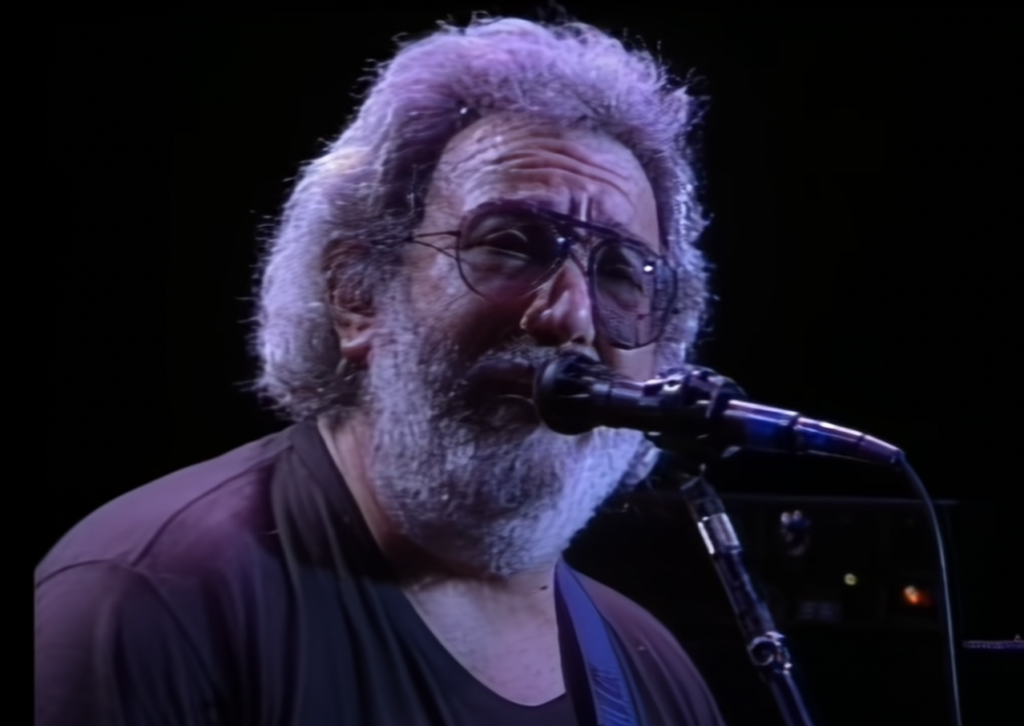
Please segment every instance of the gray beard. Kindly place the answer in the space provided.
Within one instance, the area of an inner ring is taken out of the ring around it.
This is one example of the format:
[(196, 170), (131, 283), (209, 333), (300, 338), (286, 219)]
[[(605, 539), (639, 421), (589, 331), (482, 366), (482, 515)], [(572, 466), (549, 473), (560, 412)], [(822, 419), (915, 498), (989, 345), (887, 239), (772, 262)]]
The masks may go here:
[[(460, 386), (470, 365), (457, 363), (458, 353), (453, 347), (424, 333), (428, 326), (415, 324), (402, 300), (385, 306), (366, 382), (366, 402), (374, 420), (373, 482), (380, 506), (403, 535), (431, 555), (461, 570), (504, 577), (552, 564), (593, 515), (597, 507), (615, 491), (643, 442), (641, 433), (601, 428), (573, 438), (552, 432), (536, 420), (526, 400), (497, 400), (485, 405), (469, 405)], [(516, 350), (490, 354), (484, 358), (525, 358), (537, 364), (550, 359), (555, 351), (521, 346)]]

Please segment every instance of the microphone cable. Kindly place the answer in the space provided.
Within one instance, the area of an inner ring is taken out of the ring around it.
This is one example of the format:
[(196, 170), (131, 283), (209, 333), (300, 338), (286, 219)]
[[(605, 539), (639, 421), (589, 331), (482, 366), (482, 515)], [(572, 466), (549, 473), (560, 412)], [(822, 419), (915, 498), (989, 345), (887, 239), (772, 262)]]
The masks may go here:
[(947, 675), (955, 726), (962, 726), (960, 697), (959, 693), (956, 639), (956, 631), (954, 622), (944, 539), (938, 517), (931, 497), (922, 481), (907, 459), (904, 452), (900, 450), (895, 466), (907, 479), (925, 507), (937, 551), (940, 588), (940, 618), (943, 623), (946, 635)]

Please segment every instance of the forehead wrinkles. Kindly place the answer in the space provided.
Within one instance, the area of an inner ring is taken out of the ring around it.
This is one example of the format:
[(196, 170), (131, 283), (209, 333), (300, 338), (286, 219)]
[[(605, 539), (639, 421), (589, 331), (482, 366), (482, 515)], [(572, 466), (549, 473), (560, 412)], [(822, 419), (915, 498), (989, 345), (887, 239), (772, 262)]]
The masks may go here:
[(615, 164), (616, 159), (606, 154), (599, 155), (583, 153), (572, 145), (565, 144), (555, 147), (545, 145), (538, 148), (517, 150), (497, 155), (492, 164), (483, 169), (483, 176), (520, 175), (528, 178), (535, 175), (530, 172), (559, 171), (578, 178), (584, 182), (598, 182), (616, 190), (624, 197), (631, 198), (636, 192), (636, 180), (623, 164)]
[(528, 197), (550, 203), (556, 211), (575, 215), (579, 204), (598, 215), (590, 221), (612, 221), (631, 231), (632, 235), (655, 247), (661, 247), (654, 193), (644, 168), (628, 148), (610, 137), (588, 129), (578, 128), (566, 129), (540, 123), (535, 119), (488, 117), (458, 134), (451, 140), (440, 160), (427, 196), (427, 215), (423, 228), (455, 225), (468, 211), (483, 203), (498, 198)]
[(532, 135), (516, 138), (520, 133), (472, 139), (454, 149), (443, 167), (452, 182), (499, 181), (506, 174), (553, 171), (561, 171), (588, 181), (603, 182), (629, 198), (637, 192), (638, 180), (647, 180), (639, 164), (625, 148), (596, 135), (572, 138), (556, 138)]

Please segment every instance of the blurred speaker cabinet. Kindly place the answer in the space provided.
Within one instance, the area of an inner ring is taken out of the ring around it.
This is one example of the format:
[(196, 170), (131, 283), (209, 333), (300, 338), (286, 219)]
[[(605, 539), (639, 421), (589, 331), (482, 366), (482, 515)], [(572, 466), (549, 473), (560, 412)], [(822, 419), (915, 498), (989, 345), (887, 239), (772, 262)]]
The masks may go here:
[[(751, 575), (769, 603), (780, 629), (789, 637), (797, 667), (822, 724), (946, 723), (943, 634), (940, 628), (934, 542), (921, 502), (905, 499), (737, 494), (721, 494), (744, 548)], [(712, 685), (729, 723), (777, 724), (773, 703), (748, 662), (735, 621), (686, 506), (670, 497), (652, 497), (604, 511), (566, 553), (571, 564), (640, 602), (676, 634)], [(1010, 639), (1024, 607), (1016, 590), (1005, 586), (1020, 568), (995, 533), (1013, 530), (1013, 514), (985, 504), (942, 500), (935, 503), (945, 538), (960, 639)], [(1006, 724), (988, 716), (1011, 702), (1009, 656), (962, 650), (961, 675), (965, 723)]]
[[(938, 627), (940, 589), (936, 576), (937, 557), (927, 515), (920, 503), (908, 500), (727, 495), (723, 498), (746, 550), (748, 562), (780, 626), (804, 625), (933, 629)], [(935, 505), (947, 544), (951, 573), (956, 579), (960, 570), (952, 540), (957, 502), (939, 500)]]

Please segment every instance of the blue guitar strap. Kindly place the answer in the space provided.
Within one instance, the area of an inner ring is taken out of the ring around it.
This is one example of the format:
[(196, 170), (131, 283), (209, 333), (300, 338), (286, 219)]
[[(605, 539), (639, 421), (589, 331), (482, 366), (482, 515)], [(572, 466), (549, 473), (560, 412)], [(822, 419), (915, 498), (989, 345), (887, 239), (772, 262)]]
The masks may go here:
[(643, 722), (635, 688), (626, 666), (620, 659), (608, 627), (576, 574), (565, 562), (560, 560), (555, 571), (557, 616), (564, 677), (580, 726), (641, 726)]

